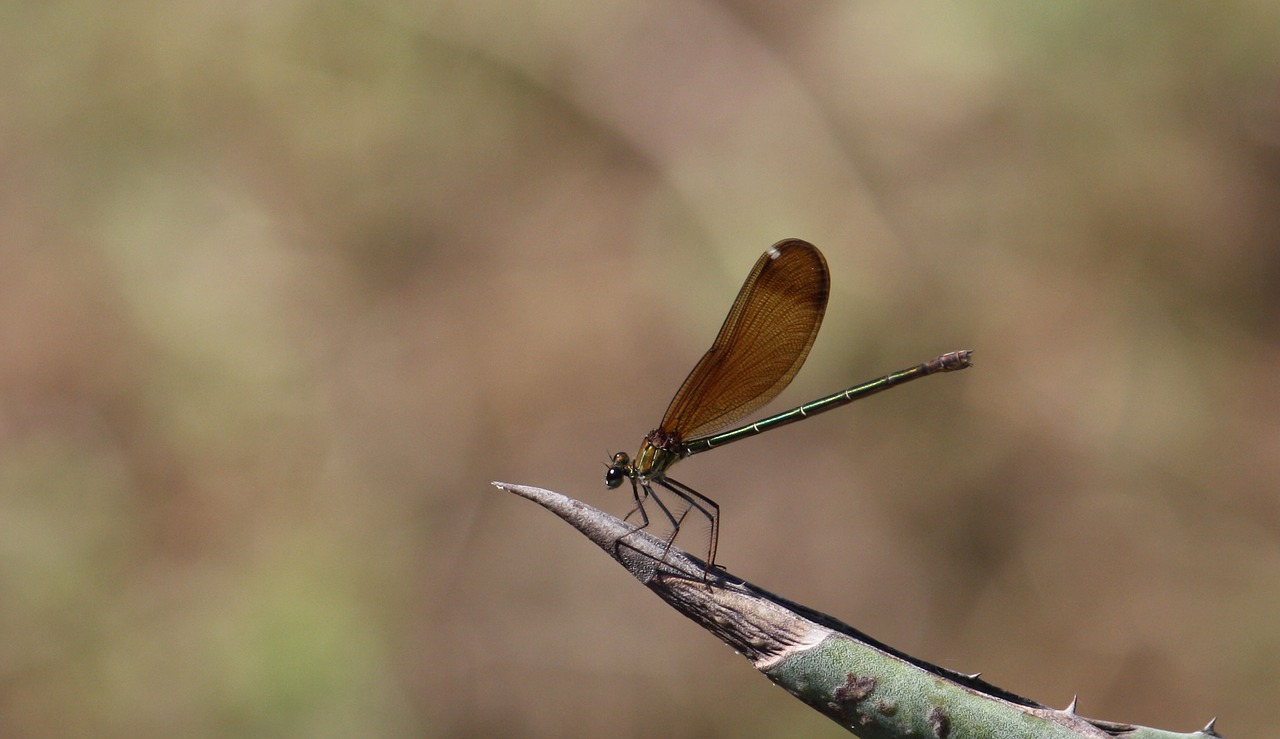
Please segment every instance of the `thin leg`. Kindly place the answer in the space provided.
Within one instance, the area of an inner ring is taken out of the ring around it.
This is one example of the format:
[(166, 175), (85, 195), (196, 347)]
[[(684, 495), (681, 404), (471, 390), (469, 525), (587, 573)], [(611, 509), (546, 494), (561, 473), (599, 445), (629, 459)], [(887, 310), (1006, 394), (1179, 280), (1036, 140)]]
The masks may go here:
[(649, 524), (649, 520), (644, 508), (643, 501), (650, 496), (650, 492), (647, 487), (643, 489), (643, 496), (641, 493), (642, 488), (637, 483), (635, 479), (630, 479), (633, 490), (633, 499), (635, 504), (631, 510), (624, 516), (623, 521), (626, 522), (639, 511), (643, 523), (636, 528), (641, 529), (647, 528)]
[[(666, 540), (666, 547), (669, 548), (687, 512), (682, 513), (677, 519), (659, 497), (655, 495), (648, 483), (638, 483), (635, 479), (631, 479), (635, 507), (622, 519), (625, 521), (638, 512), (642, 521), (628, 534), (648, 528), (651, 522), (644, 505), (644, 500), (651, 500), (657, 505), (669, 522), (672, 528), (672, 533)], [(663, 561), (665, 561), (666, 553), (664, 549)]]
[(650, 481), (659, 484), (687, 504), (684, 510), (677, 517), (647, 482), (632, 481), (635, 506), (623, 520), (639, 511), (642, 521), (634, 531), (644, 530), (651, 522), (644, 505), (646, 500), (650, 500), (657, 505), (671, 526), (671, 533), (666, 539), (666, 546), (659, 563), (665, 563), (667, 555), (690, 510), (696, 510), (709, 521), (711, 530), (706, 568), (704, 572), (704, 582), (709, 582), (710, 570), (715, 567), (714, 558), (718, 544), (719, 516), (720, 510), (718, 504), (684, 484), (668, 478), (655, 478)]
[[(669, 546), (675, 535), (678, 531), (685, 514), (683, 514), (677, 519), (647, 483), (644, 483), (639, 486), (644, 490), (645, 494), (641, 499), (645, 499), (652, 500), (660, 509), (671, 525), (673, 531), (667, 541)], [(644, 525), (637, 528), (637, 530), (647, 527), (649, 522), (648, 517), (644, 514), (643, 507), (641, 504), (641, 512), (645, 521)]]
[[(715, 556), (718, 545), (719, 519), (720, 509), (717, 503), (688, 486), (669, 478), (653, 478), (649, 482), (658, 484), (686, 503), (687, 506), (678, 517), (674, 516), (670, 509), (647, 483), (640, 483), (632, 490), (645, 522), (635, 530), (643, 529), (649, 522), (648, 517), (644, 514), (641, 500), (650, 499), (657, 504), (671, 525), (672, 530), (666, 541), (666, 547), (660, 562), (665, 563), (667, 555), (686, 517), (691, 510), (696, 510), (707, 519), (710, 525), (710, 535), (707, 560), (703, 576), (704, 583), (709, 583), (711, 569), (715, 568)], [(643, 488), (645, 495), (641, 496), (637, 488)]]
[(670, 490), (689, 504), (691, 509), (696, 509), (710, 522), (710, 538), (707, 558), (706, 562), (708, 571), (715, 567), (715, 557), (718, 546), (718, 540), (720, 509), (719, 504), (686, 485), (670, 478), (664, 478), (656, 481), (664, 487)]
[(660, 562), (665, 563), (666, 555), (685, 516), (688, 509), (677, 519), (665, 504), (653, 491), (647, 482), (638, 482), (632, 477), (633, 497), (636, 506), (622, 519), (625, 521), (638, 512), (641, 518), (641, 523), (632, 530), (619, 539), (624, 538), (632, 533), (646, 529), (651, 522), (644, 505), (644, 500), (651, 500), (657, 505), (669, 522), (672, 530), (666, 541), (666, 547)]

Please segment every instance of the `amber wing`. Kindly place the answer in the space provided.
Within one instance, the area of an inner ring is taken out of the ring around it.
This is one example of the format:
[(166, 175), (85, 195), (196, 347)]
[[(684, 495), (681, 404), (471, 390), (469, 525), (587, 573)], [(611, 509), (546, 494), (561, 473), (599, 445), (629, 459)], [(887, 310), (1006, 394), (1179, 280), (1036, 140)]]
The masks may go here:
[(743, 285), (715, 341), (684, 381), (665, 412), (660, 428), (686, 441), (714, 432), (755, 411), (777, 396), (791, 381), (804, 362), (819, 330), (829, 297), (830, 281), (825, 259), (815, 246), (799, 239), (787, 239), (774, 245), (760, 257)]

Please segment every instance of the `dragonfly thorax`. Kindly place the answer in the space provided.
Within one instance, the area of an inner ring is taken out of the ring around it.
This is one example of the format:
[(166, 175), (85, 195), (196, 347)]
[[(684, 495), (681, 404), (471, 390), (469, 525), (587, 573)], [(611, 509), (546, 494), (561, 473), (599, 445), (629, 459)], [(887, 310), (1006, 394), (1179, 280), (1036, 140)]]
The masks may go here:
[(682, 458), (682, 441), (679, 435), (659, 428), (650, 432), (646, 437), (632, 465), (632, 474), (650, 478), (662, 477), (667, 468)]
[(683, 457), (682, 451), (683, 447), (679, 436), (658, 428), (648, 434), (634, 460), (625, 452), (617, 452), (611, 458), (611, 462), (605, 474), (606, 488), (615, 489), (621, 485), (624, 479), (643, 480), (664, 477), (665, 472), (670, 466)]

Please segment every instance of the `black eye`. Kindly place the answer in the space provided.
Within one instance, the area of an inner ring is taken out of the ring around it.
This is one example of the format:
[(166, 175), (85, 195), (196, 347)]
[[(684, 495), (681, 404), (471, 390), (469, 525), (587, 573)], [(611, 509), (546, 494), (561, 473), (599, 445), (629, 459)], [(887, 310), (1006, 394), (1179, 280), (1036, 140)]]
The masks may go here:
[(608, 468), (605, 475), (605, 481), (608, 489), (615, 489), (620, 486), (625, 475), (623, 471), (620, 467), (615, 465)]

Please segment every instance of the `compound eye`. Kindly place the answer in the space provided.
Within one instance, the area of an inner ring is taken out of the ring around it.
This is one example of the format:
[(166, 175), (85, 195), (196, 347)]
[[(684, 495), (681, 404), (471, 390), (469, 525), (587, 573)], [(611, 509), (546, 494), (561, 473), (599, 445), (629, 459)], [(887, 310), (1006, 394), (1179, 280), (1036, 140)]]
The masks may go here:
[(622, 469), (619, 466), (615, 465), (608, 468), (605, 475), (605, 481), (608, 489), (615, 489), (620, 486), (625, 475)]

